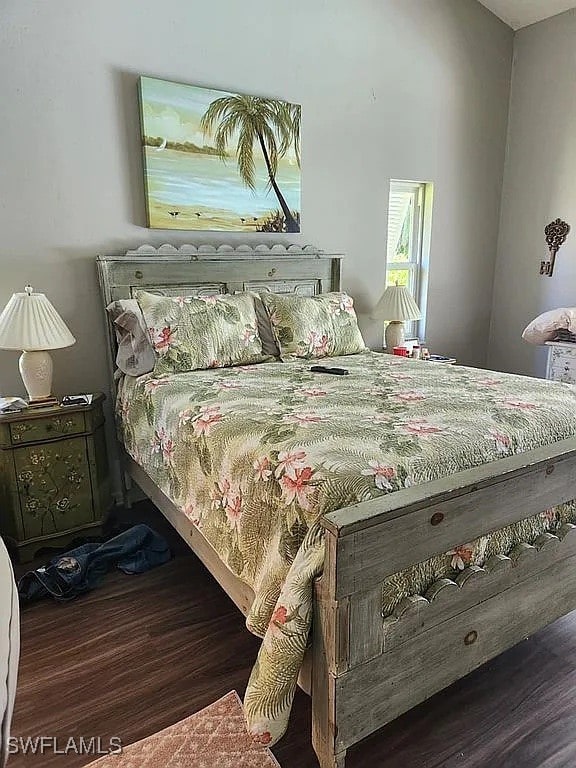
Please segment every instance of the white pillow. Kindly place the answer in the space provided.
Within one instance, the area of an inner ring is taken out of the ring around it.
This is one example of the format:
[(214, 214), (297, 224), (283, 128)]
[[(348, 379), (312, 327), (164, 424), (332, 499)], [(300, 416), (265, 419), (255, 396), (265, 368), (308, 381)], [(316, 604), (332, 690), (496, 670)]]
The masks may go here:
[(533, 344), (540, 345), (552, 340), (559, 329), (567, 329), (572, 333), (576, 333), (576, 308), (560, 308), (543, 313), (535, 318), (523, 331), (522, 338), (526, 341)]

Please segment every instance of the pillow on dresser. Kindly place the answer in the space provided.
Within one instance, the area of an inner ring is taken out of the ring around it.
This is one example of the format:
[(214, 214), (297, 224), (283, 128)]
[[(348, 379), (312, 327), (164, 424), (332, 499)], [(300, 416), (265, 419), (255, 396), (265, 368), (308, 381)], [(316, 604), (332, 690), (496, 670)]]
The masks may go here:
[(114, 324), (118, 348), (116, 358), (116, 365), (125, 375), (140, 376), (153, 370), (155, 362), (155, 354), (148, 335), (144, 318), (139, 305), (136, 299), (122, 299), (110, 303), (106, 308)]
[(544, 344), (548, 341), (553, 340), (558, 330), (565, 329), (572, 333), (576, 333), (576, 308), (560, 308), (543, 313), (535, 318), (523, 331), (522, 338), (526, 341), (533, 344), (540, 345)]
[(333, 292), (311, 297), (304, 296), (267, 293), (261, 293), (262, 300), (268, 311), (280, 350), (281, 355), (308, 358), (354, 354), (366, 351), (366, 347), (358, 326), (352, 298), (345, 293)]
[(250, 294), (218, 295), (207, 297), (168, 297), (140, 291), (137, 298), (143, 313), (148, 331), (156, 356), (154, 375), (262, 362), (271, 358), (263, 353), (262, 344), (258, 331), (254, 303)]

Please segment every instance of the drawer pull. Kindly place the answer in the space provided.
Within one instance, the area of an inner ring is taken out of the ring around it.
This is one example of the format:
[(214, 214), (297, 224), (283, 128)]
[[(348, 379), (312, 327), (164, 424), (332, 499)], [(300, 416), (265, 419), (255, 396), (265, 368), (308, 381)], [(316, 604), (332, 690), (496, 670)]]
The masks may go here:
[(137, 279), (142, 279), (143, 277), (143, 272), (139, 270), (136, 270), (134, 274)]
[(268, 277), (273, 277), (277, 271), (276, 268), (272, 268), (268, 273)]
[(547, 476), (551, 475), (554, 471), (555, 466), (552, 464), (546, 468), (546, 474)]
[(478, 637), (478, 632), (476, 631), (472, 631), (468, 633), (464, 639), (464, 642), (466, 646), (470, 646), (472, 645), (477, 641)]
[(445, 517), (443, 513), (439, 512), (437, 512), (431, 517), (430, 522), (431, 526), (436, 526), (442, 523)]

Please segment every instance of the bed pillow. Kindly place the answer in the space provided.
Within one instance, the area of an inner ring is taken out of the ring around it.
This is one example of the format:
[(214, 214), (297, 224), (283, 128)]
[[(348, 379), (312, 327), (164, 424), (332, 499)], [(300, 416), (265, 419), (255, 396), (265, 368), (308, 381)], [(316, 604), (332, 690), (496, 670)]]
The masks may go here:
[[(278, 345), (268, 312), (259, 293), (251, 291), (246, 291), (252, 298), (254, 304), (257, 322), (258, 332), (261, 339), (264, 354), (276, 358), (280, 358), (280, 351)], [(240, 295), (244, 292), (236, 292), (236, 295)]]
[(558, 330), (562, 329), (566, 329), (572, 333), (576, 333), (576, 308), (560, 308), (543, 313), (535, 318), (523, 331), (522, 338), (527, 342), (538, 345), (544, 344), (545, 342), (553, 340)]
[(366, 347), (358, 326), (352, 298), (345, 293), (335, 292), (311, 297), (265, 293), (261, 294), (263, 302), (268, 311), (282, 357), (291, 356), (306, 358), (319, 358), (327, 356), (349, 355), (366, 351)]
[(250, 294), (228, 295), (218, 295), (206, 297), (168, 297), (140, 291), (137, 298), (143, 313), (150, 338), (156, 354), (154, 369), (155, 375), (262, 362), (271, 359), (263, 353), (262, 344), (258, 331), (254, 303)]
[(116, 365), (124, 374), (132, 376), (139, 376), (152, 371), (155, 364), (155, 353), (150, 341), (141, 309), (136, 299), (122, 299), (110, 303), (106, 308), (114, 325), (118, 347), (116, 358)]

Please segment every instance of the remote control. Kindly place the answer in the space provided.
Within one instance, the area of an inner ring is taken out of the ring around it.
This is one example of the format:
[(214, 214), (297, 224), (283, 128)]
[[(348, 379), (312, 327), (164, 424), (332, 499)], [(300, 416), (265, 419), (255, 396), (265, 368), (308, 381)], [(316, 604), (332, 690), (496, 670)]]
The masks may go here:
[(328, 367), (319, 365), (311, 366), (310, 371), (313, 372), (324, 373), (336, 375), (348, 375), (349, 371), (345, 368), (333, 367)]

